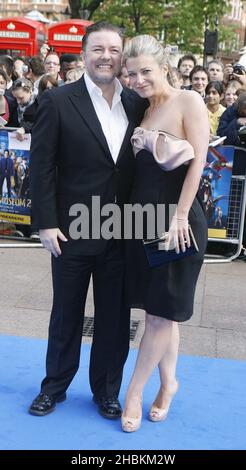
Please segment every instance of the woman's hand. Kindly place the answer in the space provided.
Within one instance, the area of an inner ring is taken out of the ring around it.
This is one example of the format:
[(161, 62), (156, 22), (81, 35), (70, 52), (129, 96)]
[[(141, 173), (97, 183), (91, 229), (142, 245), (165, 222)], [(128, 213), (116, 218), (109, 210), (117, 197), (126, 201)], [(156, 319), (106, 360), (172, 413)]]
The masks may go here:
[(16, 130), (16, 136), (17, 140), (22, 141), (24, 140), (25, 133), (25, 129), (22, 127)]
[(188, 218), (180, 218), (176, 216), (174, 216), (170, 225), (168, 234), (168, 238), (166, 242), (165, 243), (165, 248), (167, 251), (174, 248), (177, 254), (181, 251), (184, 252), (186, 251), (186, 247), (190, 247), (190, 240), (188, 226)]

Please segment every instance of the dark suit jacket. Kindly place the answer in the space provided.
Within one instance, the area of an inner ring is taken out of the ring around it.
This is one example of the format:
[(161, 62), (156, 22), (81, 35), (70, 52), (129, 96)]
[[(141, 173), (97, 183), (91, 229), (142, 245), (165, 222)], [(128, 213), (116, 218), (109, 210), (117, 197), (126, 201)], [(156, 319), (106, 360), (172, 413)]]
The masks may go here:
[(7, 101), (9, 109), (9, 119), (7, 125), (6, 123), (6, 127), (19, 127), (17, 112), (17, 104), (16, 99), (10, 96), (5, 94), (5, 97)]
[(232, 105), (227, 108), (221, 116), (220, 118), (219, 125), (217, 131), (217, 135), (221, 136), (226, 136), (227, 138), (224, 143), (227, 145), (240, 145), (240, 139), (238, 133), (238, 131), (241, 125), (237, 123), (237, 118), (238, 120), (239, 116), (236, 109), (234, 105)]
[[(44, 93), (41, 99), (32, 133), (30, 178), (31, 177), (32, 208), (36, 226), (41, 229), (59, 227), (68, 236), (69, 225), (74, 218), (69, 217), (69, 206), (78, 203), (85, 204), (91, 213), (91, 196), (101, 196), (101, 205), (115, 202), (115, 197), (119, 205), (127, 203), (132, 185), (135, 167), (135, 162), (130, 141), (134, 129), (140, 122), (147, 104), (130, 90), (124, 89), (121, 96), (123, 105), (127, 115), (129, 123), (116, 164), (112, 158), (105, 138), (84, 81), (83, 77), (76, 82)], [(69, 245), (76, 244), (82, 254), (95, 254), (101, 252), (105, 245), (105, 240), (80, 240), (76, 242), (69, 240)]]
[(0, 158), (0, 176), (13, 176), (14, 174), (14, 166), (13, 161), (9, 156), (7, 159), (4, 157)]

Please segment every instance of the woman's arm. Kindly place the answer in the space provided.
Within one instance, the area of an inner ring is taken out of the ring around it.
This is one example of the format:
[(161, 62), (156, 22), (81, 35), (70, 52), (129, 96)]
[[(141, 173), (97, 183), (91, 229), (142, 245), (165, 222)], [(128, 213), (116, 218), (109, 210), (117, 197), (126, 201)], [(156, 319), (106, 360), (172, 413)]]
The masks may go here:
[(171, 236), (175, 241), (176, 251), (179, 252), (179, 244), (183, 252), (185, 250), (185, 240), (187, 240), (189, 247), (188, 220), (188, 214), (198, 190), (201, 177), (206, 159), (209, 140), (210, 131), (207, 110), (205, 105), (199, 94), (188, 90), (182, 97), (181, 105), (183, 109), (183, 124), (186, 138), (190, 143), (194, 150), (195, 158), (190, 163), (183, 185), (178, 203), (176, 212), (170, 228)]
[(198, 93), (189, 91), (189, 95), (183, 101), (184, 108), (183, 121), (186, 138), (190, 143), (194, 150), (195, 158), (191, 160), (183, 186), (180, 196), (177, 209), (177, 217), (187, 217), (190, 209), (199, 187), (200, 180), (206, 160), (209, 141), (209, 124), (206, 106)]

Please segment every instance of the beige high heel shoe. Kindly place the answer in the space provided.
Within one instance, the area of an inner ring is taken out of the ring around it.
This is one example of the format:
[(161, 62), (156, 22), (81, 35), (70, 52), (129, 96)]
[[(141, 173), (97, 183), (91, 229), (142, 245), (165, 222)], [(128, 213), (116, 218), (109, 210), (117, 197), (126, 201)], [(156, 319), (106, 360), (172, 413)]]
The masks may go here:
[(128, 432), (128, 433), (137, 431), (140, 428), (142, 419), (142, 402), (140, 402), (141, 409), (139, 417), (135, 418), (128, 416), (124, 416), (124, 410), (121, 417), (121, 421), (122, 429), (124, 432)]
[(150, 410), (149, 415), (149, 419), (153, 422), (159, 422), (165, 420), (167, 417), (168, 413), (172, 400), (174, 396), (177, 392), (179, 387), (179, 384), (177, 380), (175, 387), (173, 387), (173, 390), (165, 393), (165, 398), (166, 404), (165, 408), (159, 408), (154, 404), (156, 403), (160, 390), (155, 401)]
[(128, 432), (128, 433), (137, 431), (140, 427), (141, 426), (142, 414), (141, 415), (141, 416), (137, 418), (135, 418), (124, 416), (121, 417), (121, 421), (122, 429), (124, 432)]

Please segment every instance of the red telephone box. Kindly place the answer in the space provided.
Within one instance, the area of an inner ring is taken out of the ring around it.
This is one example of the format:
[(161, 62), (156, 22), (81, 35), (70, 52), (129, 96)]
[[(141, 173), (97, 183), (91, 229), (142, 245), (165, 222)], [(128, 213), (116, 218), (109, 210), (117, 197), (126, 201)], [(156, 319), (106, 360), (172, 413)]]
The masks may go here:
[(82, 47), (82, 40), (85, 33), (86, 27), (93, 23), (91, 21), (75, 19), (71, 19), (56, 23), (48, 28), (48, 43), (51, 48), (59, 55), (65, 53), (80, 54)]
[(0, 54), (5, 54), (13, 56), (32, 56), (38, 54), (41, 46), (46, 41), (46, 27), (40, 22), (22, 17), (12, 17), (10, 18), (0, 19)]

